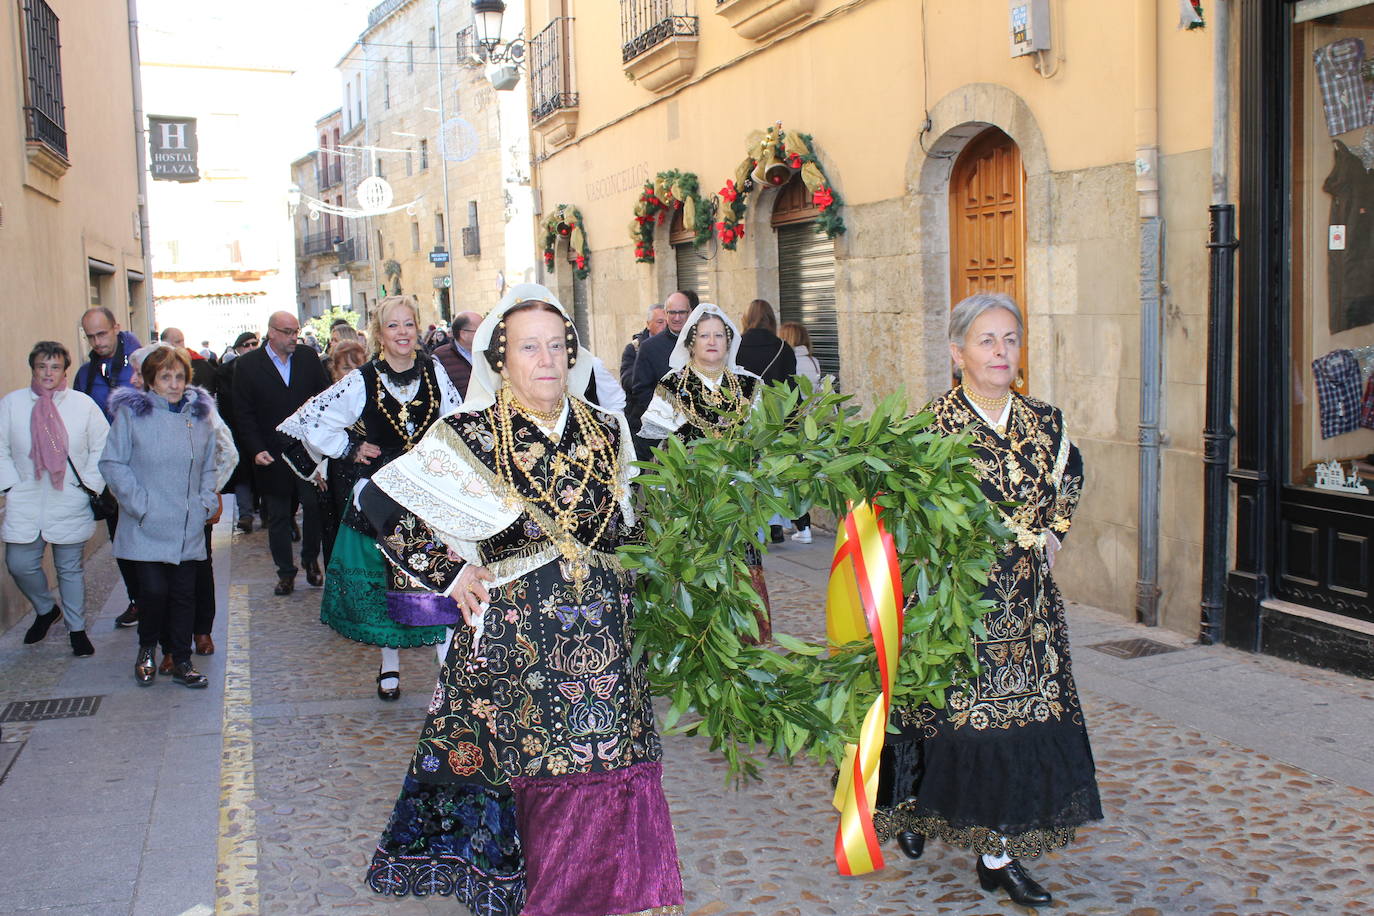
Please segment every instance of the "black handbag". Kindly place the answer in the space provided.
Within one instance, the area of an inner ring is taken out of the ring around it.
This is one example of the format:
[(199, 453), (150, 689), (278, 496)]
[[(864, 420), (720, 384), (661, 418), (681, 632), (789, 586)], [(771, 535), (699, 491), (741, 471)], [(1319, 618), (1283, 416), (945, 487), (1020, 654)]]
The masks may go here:
[(95, 520), (100, 521), (116, 517), (118, 513), (118, 505), (117, 501), (107, 488), (98, 493), (85, 486), (69, 455), (68, 463), (75, 475), (78, 487), (86, 494)]

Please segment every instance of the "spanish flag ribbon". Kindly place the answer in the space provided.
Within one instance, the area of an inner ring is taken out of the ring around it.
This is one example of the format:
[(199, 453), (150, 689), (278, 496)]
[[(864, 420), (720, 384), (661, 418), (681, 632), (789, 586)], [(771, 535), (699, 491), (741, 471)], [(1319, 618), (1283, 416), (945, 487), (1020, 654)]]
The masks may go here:
[(883, 528), (878, 511), (866, 500), (851, 508), (840, 525), (828, 588), (827, 633), (832, 646), (871, 638), (876, 652), (882, 691), (866, 713), (857, 744), (847, 744), (833, 802), (840, 815), (835, 841), (835, 855), (840, 874), (857, 876), (885, 867), (873, 822), (881, 758), (902, 639), (903, 625), (901, 610), (904, 603), (898, 558), (892, 536)]

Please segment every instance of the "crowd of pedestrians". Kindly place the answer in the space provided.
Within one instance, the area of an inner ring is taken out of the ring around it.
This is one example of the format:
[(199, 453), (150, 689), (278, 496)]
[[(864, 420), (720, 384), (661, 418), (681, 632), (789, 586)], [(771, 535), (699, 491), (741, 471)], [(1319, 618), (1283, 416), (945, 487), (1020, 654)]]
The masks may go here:
[[(182, 330), (168, 327), (146, 348), (104, 308), (88, 309), (80, 323), (91, 350), (68, 388), (72, 357), (59, 342), (39, 341), (29, 353), (30, 385), (0, 398), (0, 489), (5, 492), (6, 567), (35, 612), (23, 642), (38, 643), (63, 616), (76, 657), (93, 655), (84, 614), (83, 553), (98, 520), (106, 521), (129, 602), (115, 625), (138, 628), (134, 680), (207, 687), (192, 658), (215, 653), (211, 529), (231, 493), (244, 534), (262, 517), (280, 596), (294, 593), (298, 571), (321, 594), (320, 619), (340, 635), (380, 649), (375, 692), (385, 702), (400, 697), (399, 648), (436, 645), (440, 680), (401, 792), (366, 876), (374, 891), (397, 895), (441, 891), (506, 912), (670, 912), (684, 903), (643, 662), (633, 651), (633, 599), (616, 548), (639, 536), (630, 480), (664, 441), (727, 437), (746, 424), (766, 387), (831, 385), (804, 324), (780, 321), (771, 303), (756, 298), (736, 317), (685, 289), (650, 307), (613, 373), (582, 344), (572, 318), (547, 288), (521, 283), (485, 316), (470, 311), (423, 331), (414, 297), (389, 296), (374, 307), (366, 333), (336, 321), (323, 347), (290, 311), (272, 313), (262, 336), (246, 331), (221, 355), (188, 349)], [(952, 685), (942, 706), (894, 710), (873, 826), (916, 859), (930, 837), (973, 851), (977, 883), (1030, 907), (1053, 901), (1019, 861), (1069, 844), (1078, 825), (1101, 817), (1092, 756), (1069, 667), (1062, 601), (1050, 575), (1082, 488), (1084, 466), (1055, 407), (1011, 391), (1020, 367), (1021, 316), (1008, 296), (980, 293), (953, 308), (948, 351), (959, 383), (928, 405), (939, 433), (968, 435), (982, 472), (981, 489), (1013, 536), (998, 552), (987, 589), (989, 639), (975, 639), (978, 681)], [(761, 606), (744, 641), (766, 645), (773, 637), (761, 545), (781, 542), (788, 520), (798, 543), (813, 542), (809, 512), (792, 521), (775, 516), (743, 557)], [(594, 887), (561, 873), (589, 843), (617, 879)], [(57, 593), (42, 565), (50, 549)]]

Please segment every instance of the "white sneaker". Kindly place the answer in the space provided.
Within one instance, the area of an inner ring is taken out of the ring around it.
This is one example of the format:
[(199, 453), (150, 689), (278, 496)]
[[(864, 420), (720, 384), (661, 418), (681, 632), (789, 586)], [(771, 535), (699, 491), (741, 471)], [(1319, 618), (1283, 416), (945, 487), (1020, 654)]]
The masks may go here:
[(791, 535), (791, 540), (803, 544), (812, 544), (813, 538), (809, 527), (798, 530), (796, 533)]

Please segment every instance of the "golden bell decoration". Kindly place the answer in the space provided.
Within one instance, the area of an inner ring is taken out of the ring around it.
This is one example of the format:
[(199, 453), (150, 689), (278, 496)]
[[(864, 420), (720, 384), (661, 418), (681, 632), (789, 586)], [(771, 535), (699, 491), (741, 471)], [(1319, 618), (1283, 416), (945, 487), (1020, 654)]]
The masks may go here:
[(764, 172), (763, 177), (768, 184), (775, 186), (780, 186), (786, 183), (791, 177), (793, 173), (792, 169), (784, 163), (780, 162), (776, 162), (768, 166)]

